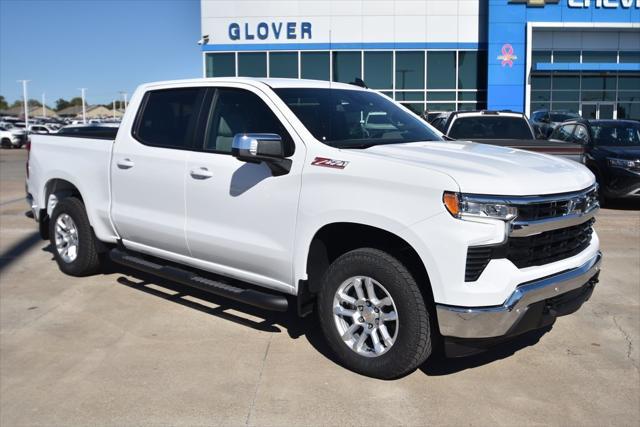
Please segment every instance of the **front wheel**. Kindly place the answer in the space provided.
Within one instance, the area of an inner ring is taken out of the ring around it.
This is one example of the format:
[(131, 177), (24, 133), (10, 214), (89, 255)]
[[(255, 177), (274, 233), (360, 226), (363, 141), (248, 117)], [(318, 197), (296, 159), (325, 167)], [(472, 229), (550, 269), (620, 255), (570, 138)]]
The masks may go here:
[(362, 248), (346, 253), (333, 262), (325, 274), (318, 300), (318, 311), (323, 332), (329, 345), (340, 362), (346, 367), (361, 374), (383, 379), (397, 378), (414, 370), (429, 357), (432, 346), (432, 333), (426, 306), (418, 285), (405, 266), (389, 254), (376, 249)]
[(84, 276), (96, 273), (100, 266), (100, 260), (93, 231), (91, 227), (82, 201), (74, 197), (70, 197), (61, 200), (56, 205), (49, 222), (49, 234), (55, 257), (59, 267), (64, 273), (74, 276)]

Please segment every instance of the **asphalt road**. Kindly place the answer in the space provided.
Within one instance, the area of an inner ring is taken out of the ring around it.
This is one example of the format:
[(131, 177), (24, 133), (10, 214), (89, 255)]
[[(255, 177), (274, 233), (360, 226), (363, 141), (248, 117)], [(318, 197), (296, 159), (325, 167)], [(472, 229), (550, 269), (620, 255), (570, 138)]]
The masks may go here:
[(482, 355), (458, 360), (432, 360), (412, 374), (395, 381), (374, 380), (347, 371), (330, 360), (314, 320), (299, 321), (292, 316), (260, 312), (113, 266), (104, 274), (88, 278), (68, 278), (58, 270), (46, 243), (38, 239), (33, 221), (24, 216), (24, 150), (0, 150), (0, 426), (31, 425), (343, 425), (513, 425), (528, 424), (583, 425), (638, 425), (640, 418), (640, 213), (638, 205), (623, 204), (601, 212), (596, 226), (605, 255), (601, 280), (592, 298), (577, 313), (559, 319), (548, 333), (531, 335)]

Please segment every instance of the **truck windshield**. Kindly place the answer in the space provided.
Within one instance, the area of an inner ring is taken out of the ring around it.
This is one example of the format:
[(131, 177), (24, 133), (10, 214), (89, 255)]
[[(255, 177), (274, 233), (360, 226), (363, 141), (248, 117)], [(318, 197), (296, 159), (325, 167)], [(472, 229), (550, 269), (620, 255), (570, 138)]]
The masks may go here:
[(529, 140), (534, 138), (528, 124), (526, 119), (518, 117), (496, 116), (478, 116), (476, 117), (462, 117), (455, 120), (448, 135), (452, 138), (457, 139), (520, 139)]
[(339, 148), (367, 148), (375, 145), (405, 143), (424, 141), (439, 141), (443, 139), (421, 119), (410, 112), (404, 110), (383, 95), (373, 92), (359, 90), (312, 88), (284, 88), (275, 90), (276, 94), (281, 98), (315, 138), (328, 145)]

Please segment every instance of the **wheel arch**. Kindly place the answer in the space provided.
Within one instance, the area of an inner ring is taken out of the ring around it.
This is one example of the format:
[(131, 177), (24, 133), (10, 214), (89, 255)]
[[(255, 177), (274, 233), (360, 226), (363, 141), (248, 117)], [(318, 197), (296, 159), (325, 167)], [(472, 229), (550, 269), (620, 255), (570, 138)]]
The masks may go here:
[(330, 264), (341, 255), (351, 250), (364, 247), (369, 247), (382, 250), (395, 257), (407, 267), (419, 286), (427, 303), (433, 303), (433, 293), (426, 265), (416, 249), (404, 238), (396, 233), (371, 225), (354, 222), (334, 222), (321, 226), (314, 234), (308, 246), (305, 268), (307, 275), (308, 290), (312, 293), (318, 293), (322, 276)]

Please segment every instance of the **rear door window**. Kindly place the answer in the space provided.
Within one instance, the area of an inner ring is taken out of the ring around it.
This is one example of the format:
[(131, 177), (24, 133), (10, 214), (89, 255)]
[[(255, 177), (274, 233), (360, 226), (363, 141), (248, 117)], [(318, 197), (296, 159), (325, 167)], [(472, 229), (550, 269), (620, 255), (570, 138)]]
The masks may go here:
[(134, 133), (134, 137), (143, 144), (158, 147), (178, 149), (190, 149), (193, 144), (193, 136), (205, 89), (201, 88), (177, 88), (151, 91), (146, 94), (142, 109), (139, 113)]

